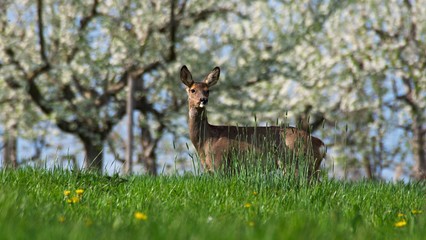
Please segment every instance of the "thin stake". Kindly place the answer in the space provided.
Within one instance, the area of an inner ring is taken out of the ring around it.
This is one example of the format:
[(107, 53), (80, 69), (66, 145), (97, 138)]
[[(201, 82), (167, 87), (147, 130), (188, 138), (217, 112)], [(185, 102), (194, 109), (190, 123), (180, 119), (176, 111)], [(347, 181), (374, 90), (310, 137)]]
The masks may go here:
[(130, 73), (129, 75), (128, 73), (128, 92), (126, 108), (127, 116), (128, 117), (127, 122), (127, 139), (126, 152), (124, 168), (124, 174), (131, 174), (132, 170), (132, 166), (133, 146), (134, 139), (133, 132), (133, 108), (134, 103), (133, 92), (134, 85), (133, 82), (134, 82), (133, 78)]

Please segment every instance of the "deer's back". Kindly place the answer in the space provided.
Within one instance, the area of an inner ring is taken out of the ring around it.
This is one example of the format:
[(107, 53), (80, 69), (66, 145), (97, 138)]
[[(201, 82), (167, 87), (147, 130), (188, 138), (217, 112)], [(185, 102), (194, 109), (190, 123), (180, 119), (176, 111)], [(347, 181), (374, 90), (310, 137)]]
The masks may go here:
[(245, 145), (252, 145), (256, 147), (269, 146), (274, 145), (272, 146), (278, 147), (283, 146), (283, 144), (287, 145), (288, 147), (293, 148), (299, 139), (301, 142), (306, 142), (309, 136), (307, 132), (298, 129), (293, 127), (282, 127), (278, 126), (260, 127), (250, 127), (228, 126), (210, 126), (211, 128), (210, 134), (209, 138), (217, 140), (222, 139), (222, 143), (228, 145), (242, 144)]

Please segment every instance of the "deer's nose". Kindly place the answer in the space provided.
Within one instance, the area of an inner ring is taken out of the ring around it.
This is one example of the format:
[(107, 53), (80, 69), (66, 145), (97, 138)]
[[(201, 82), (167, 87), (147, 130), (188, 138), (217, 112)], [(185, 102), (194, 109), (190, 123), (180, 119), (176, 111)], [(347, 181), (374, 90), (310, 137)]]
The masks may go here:
[(208, 100), (208, 98), (201, 98), (200, 101), (201, 103), (206, 104), (207, 104)]

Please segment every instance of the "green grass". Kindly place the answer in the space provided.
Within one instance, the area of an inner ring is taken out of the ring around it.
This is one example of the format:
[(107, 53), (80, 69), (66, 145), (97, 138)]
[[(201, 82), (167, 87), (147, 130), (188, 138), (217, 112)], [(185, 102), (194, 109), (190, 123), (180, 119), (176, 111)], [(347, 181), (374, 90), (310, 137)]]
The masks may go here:
[[(426, 234), (426, 185), (418, 183), (404, 184), (395, 184), (376, 182), (344, 182), (326, 179), (317, 184), (295, 186), (278, 175), (249, 177), (233, 176), (163, 176), (159, 177), (135, 176), (124, 179), (117, 176), (109, 177), (91, 173), (76, 173), (60, 170), (53, 171), (27, 168), (14, 171), (0, 170), (0, 239), (124, 239), (128, 238), (135, 239), (423, 239)], [(74, 204), (66, 201), (76, 195), (76, 189), (85, 189), (80, 200)], [(134, 215), (136, 211), (147, 214), (148, 220), (137, 220)], [(399, 228), (393, 225), (404, 218), (407, 226)], [(71, 190), (70, 196), (64, 197), (64, 190)], [(421, 214), (413, 214), (411, 210), (423, 210)]]

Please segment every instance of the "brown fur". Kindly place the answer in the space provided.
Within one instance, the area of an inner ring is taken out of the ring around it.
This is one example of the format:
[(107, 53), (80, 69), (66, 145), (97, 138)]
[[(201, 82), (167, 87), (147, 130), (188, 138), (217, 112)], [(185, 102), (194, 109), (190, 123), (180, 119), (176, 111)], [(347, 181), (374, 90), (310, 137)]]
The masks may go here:
[[(226, 156), (232, 150), (236, 150), (243, 153), (252, 149), (259, 151), (265, 150), (265, 143), (274, 145), (272, 146), (285, 152), (287, 150), (311, 154), (313, 156), (309, 158), (313, 161), (310, 165), (309, 176), (314, 172), (318, 172), (322, 160), (325, 156), (325, 145), (321, 140), (310, 135), (305, 131), (290, 127), (280, 127), (276, 126), (266, 127), (248, 127), (226, 126), (216, 126), (208, 123), (205, 106), (207, 103), (209, 95), (209, 88), (217, 83), (220, 74), (220, 70), (217, 66), (202, 82), (194, 82), (191, 73), (184, 65), (181, 70), (181, 80), (186, 86), (186, 90), (188, 95), (189, 113), (189, 132), (190, 138), (196, 149), (201, 161), (203, 167), (209, 171), (213, 171), (221, 167), (229, 160)], [(280, 159), (277, 159), (278, 166)]]

